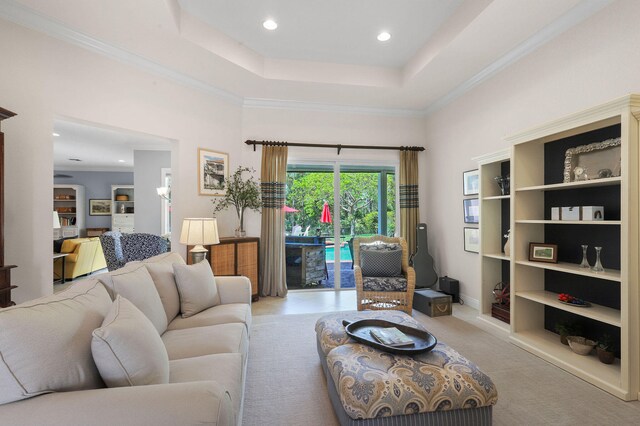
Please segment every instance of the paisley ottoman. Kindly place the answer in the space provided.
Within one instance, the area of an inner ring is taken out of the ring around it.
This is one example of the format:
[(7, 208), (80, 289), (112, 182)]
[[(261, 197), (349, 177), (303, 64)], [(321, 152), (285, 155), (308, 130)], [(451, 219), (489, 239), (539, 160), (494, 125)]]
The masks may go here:
[(353, 321), (372, 318), (381, 319), (423, 329), (422, 325), (402, 311), (365, 311), (337, 313), (324, 316), (317, 321), (315, 328), (317, 339), (317, 346), (333, 407), (341, 425), (367, 425), (490, 425), (492, 420), (492, 407), (497, 401), (497, 390), (491, 379), (475, 365), (441, 341), (432, 351), (412, 356), (390, 354), (356, 342), (348, 337), (342, 324), (343, 320)]

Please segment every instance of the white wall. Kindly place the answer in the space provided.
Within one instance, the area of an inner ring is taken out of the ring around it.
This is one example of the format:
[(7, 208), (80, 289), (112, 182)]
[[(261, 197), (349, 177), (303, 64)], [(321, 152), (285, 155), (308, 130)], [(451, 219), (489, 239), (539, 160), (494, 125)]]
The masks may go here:
[[(229, 151), (232, 167), (237, 164), (240, 147), (241, 108), (126, 65), (5, 21), (0, 20), (0, 49), (4, 57), (0, 71), (0, 105), (19, 115), (3, 122), (5, 141), (5, 262), (19, 266), (12, 273), (14, 282), (20, 287), (13, 292), (13, 300), (19, 302), (52, 293), (52, 270), (50, 217), (53, 177), (52, 155), (53, 151), (52, 134), (54, 118), (67, 118), (150, 134), (177, 141), (172, 148), (172, 159), (174, 211), (173, 227), (178, 230), (183, 216), (211, 216), (211, 198), (197, 195), (197, 147)], [(186, 253), (174, 234), (173, 246)]]
[(430, 249), (440, 273), (459, 279), (462, 292), (472, 304), (480, 298), (479, 255), (463, 252), (462, 172), (477, 167), (470, 158), (506, 148), (503, 137), (563, 116), (632, 93), (640, 93), (640, 32), (638, 28), (640, 1), (621, 0), (606, 8), (600, 13), (541, 48), (459, 99), (426, 119), (428, 186), (427, 204), (432, 207), (425, 212), (430, 226)]
[(163, 186), (161, 169), (164, 168), (171, 168), (171, 153), (167, 151), (143, 150), (134, 150), (134, 175), (135, 197), (135, 220), (134, 224), (136, 232), (156, 234), (158, 235), (162, 234), (161, 212), (162, 200), (157, 194), (156, 188)]

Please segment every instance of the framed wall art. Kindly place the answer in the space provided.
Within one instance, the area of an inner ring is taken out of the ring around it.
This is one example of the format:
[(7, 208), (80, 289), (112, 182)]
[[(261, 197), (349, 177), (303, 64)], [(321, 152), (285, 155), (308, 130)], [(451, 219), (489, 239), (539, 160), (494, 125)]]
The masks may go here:
[(111, 210), (112, 202), (110, 199), (89, 199), (89, 216), (95, 216), (110, 215), (112, 214)]
[(479, 248), (480, 240), (479, 229), (475, 228), (465, 227), (464, 230), (464, 250), (468, 252), (479, 253)]
[(478, 198), (471, 198), (467, 199), (463, 199), (464, 217), (464, 223), (475, 224), (479, 223), (479, 202)]
[(557, 258), (558, 254), (557, 251), (558, 247), (554, 244), (536, 243), (529, 243), (529, 261), (543, 262), (552, 263), (557, 263)]
[(471, 195), (475, 195), (479, 194), (479, 173), (478, 169), (474, 169), (476, 170), (471, 170), (463, 172), (463, 196)]
[(209, 150), (202, 148), (198, 148), (198, 187), (199, 195), (212, 196), (222, 196), (226, 194), (225, 185), (229, 176), (229, 163), (228, 154)]

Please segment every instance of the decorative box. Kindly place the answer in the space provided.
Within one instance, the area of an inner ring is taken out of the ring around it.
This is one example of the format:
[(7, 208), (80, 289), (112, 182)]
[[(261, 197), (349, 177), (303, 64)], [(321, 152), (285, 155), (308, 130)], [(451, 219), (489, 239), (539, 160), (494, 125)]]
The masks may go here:
[(581, 220), (581, 207), (579, 206), (574, 206), (572, 207), (562, 207), (561, 212), (561, 220), (566, 221), (577, 221)]
[(552, 207), (551, 210), (551, 220), (561, 220), (561, 208), (559, 207)]
[(492, 303), (491, 313), (492, 317), (499, 319), (504, 322), (508, 324), (510, 323), (510, 307), (511, 306), (497, 303)]
[(451, 315), (452, 311), (452, 296), (443, 293), (428, 289), (423, 289), (414, 291), (413, 308), (431, 317), (434, 317)]
[(582, 220), (589, 221), (599, 221), (604, 220), (604, 206), (582, 206)]

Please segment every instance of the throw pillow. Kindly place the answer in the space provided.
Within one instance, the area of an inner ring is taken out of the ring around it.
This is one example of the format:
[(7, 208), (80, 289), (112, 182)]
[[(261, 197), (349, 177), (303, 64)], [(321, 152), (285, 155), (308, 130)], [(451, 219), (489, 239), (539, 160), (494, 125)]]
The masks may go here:
[(402, 271), (402, 249), (400, 246), (392, 247), (386, 247), (383, 249), (374, 245), (366, 245), (360, 247), (360, 259), (363, 276), (378, 277), (392, 277), (401, 275)]
[(97, 279), (86, 279), (74, 283), (64, 291), (15, 306), (0, 310), (0, 404), (21, 400), (45, 393), (101, 388), (104, 384), (92, 359), (91, 350), (92, 331), (100, 325), (111, 307), (111, 299), (102, 284)]
[(100, 277), (107, 287), (111, 284), (114, 296), (120, 295), (127, 299), (146, 315), (148, 319), (152, 322), (159, 334), (162, 334), (167, 328), (168, 323), (166, 313), (155, 285), (153, 279), (144, 264), (138, 263), (113, 272), (105, 275), (110, 276), (110, 280)]
[(180, 301), (174, 275), (173, 268), (171, 263), (145, 263), (145, 265), (152, 278), (163, 305), (168, 322), (171, 322), (180, 312)]
[(173, 264), (175, 279), (180, 297), (180, 305), (183, 318), (187, 318), (196, 314), (206, 309), (220, 304), (220, 299), (211, 266), (206, 260), (193, 265), (187, 265)]
[(134, 386), (156, 384), (166, 384), (169, 380), (169, 361), (166, 349), (154, 326), (144, 314), (134, 305), (126, 299), (118, 295), (100, 328), (93, 331), (92, 336), (91, 349), (94, 361), (105, 384), (109, 387)]

